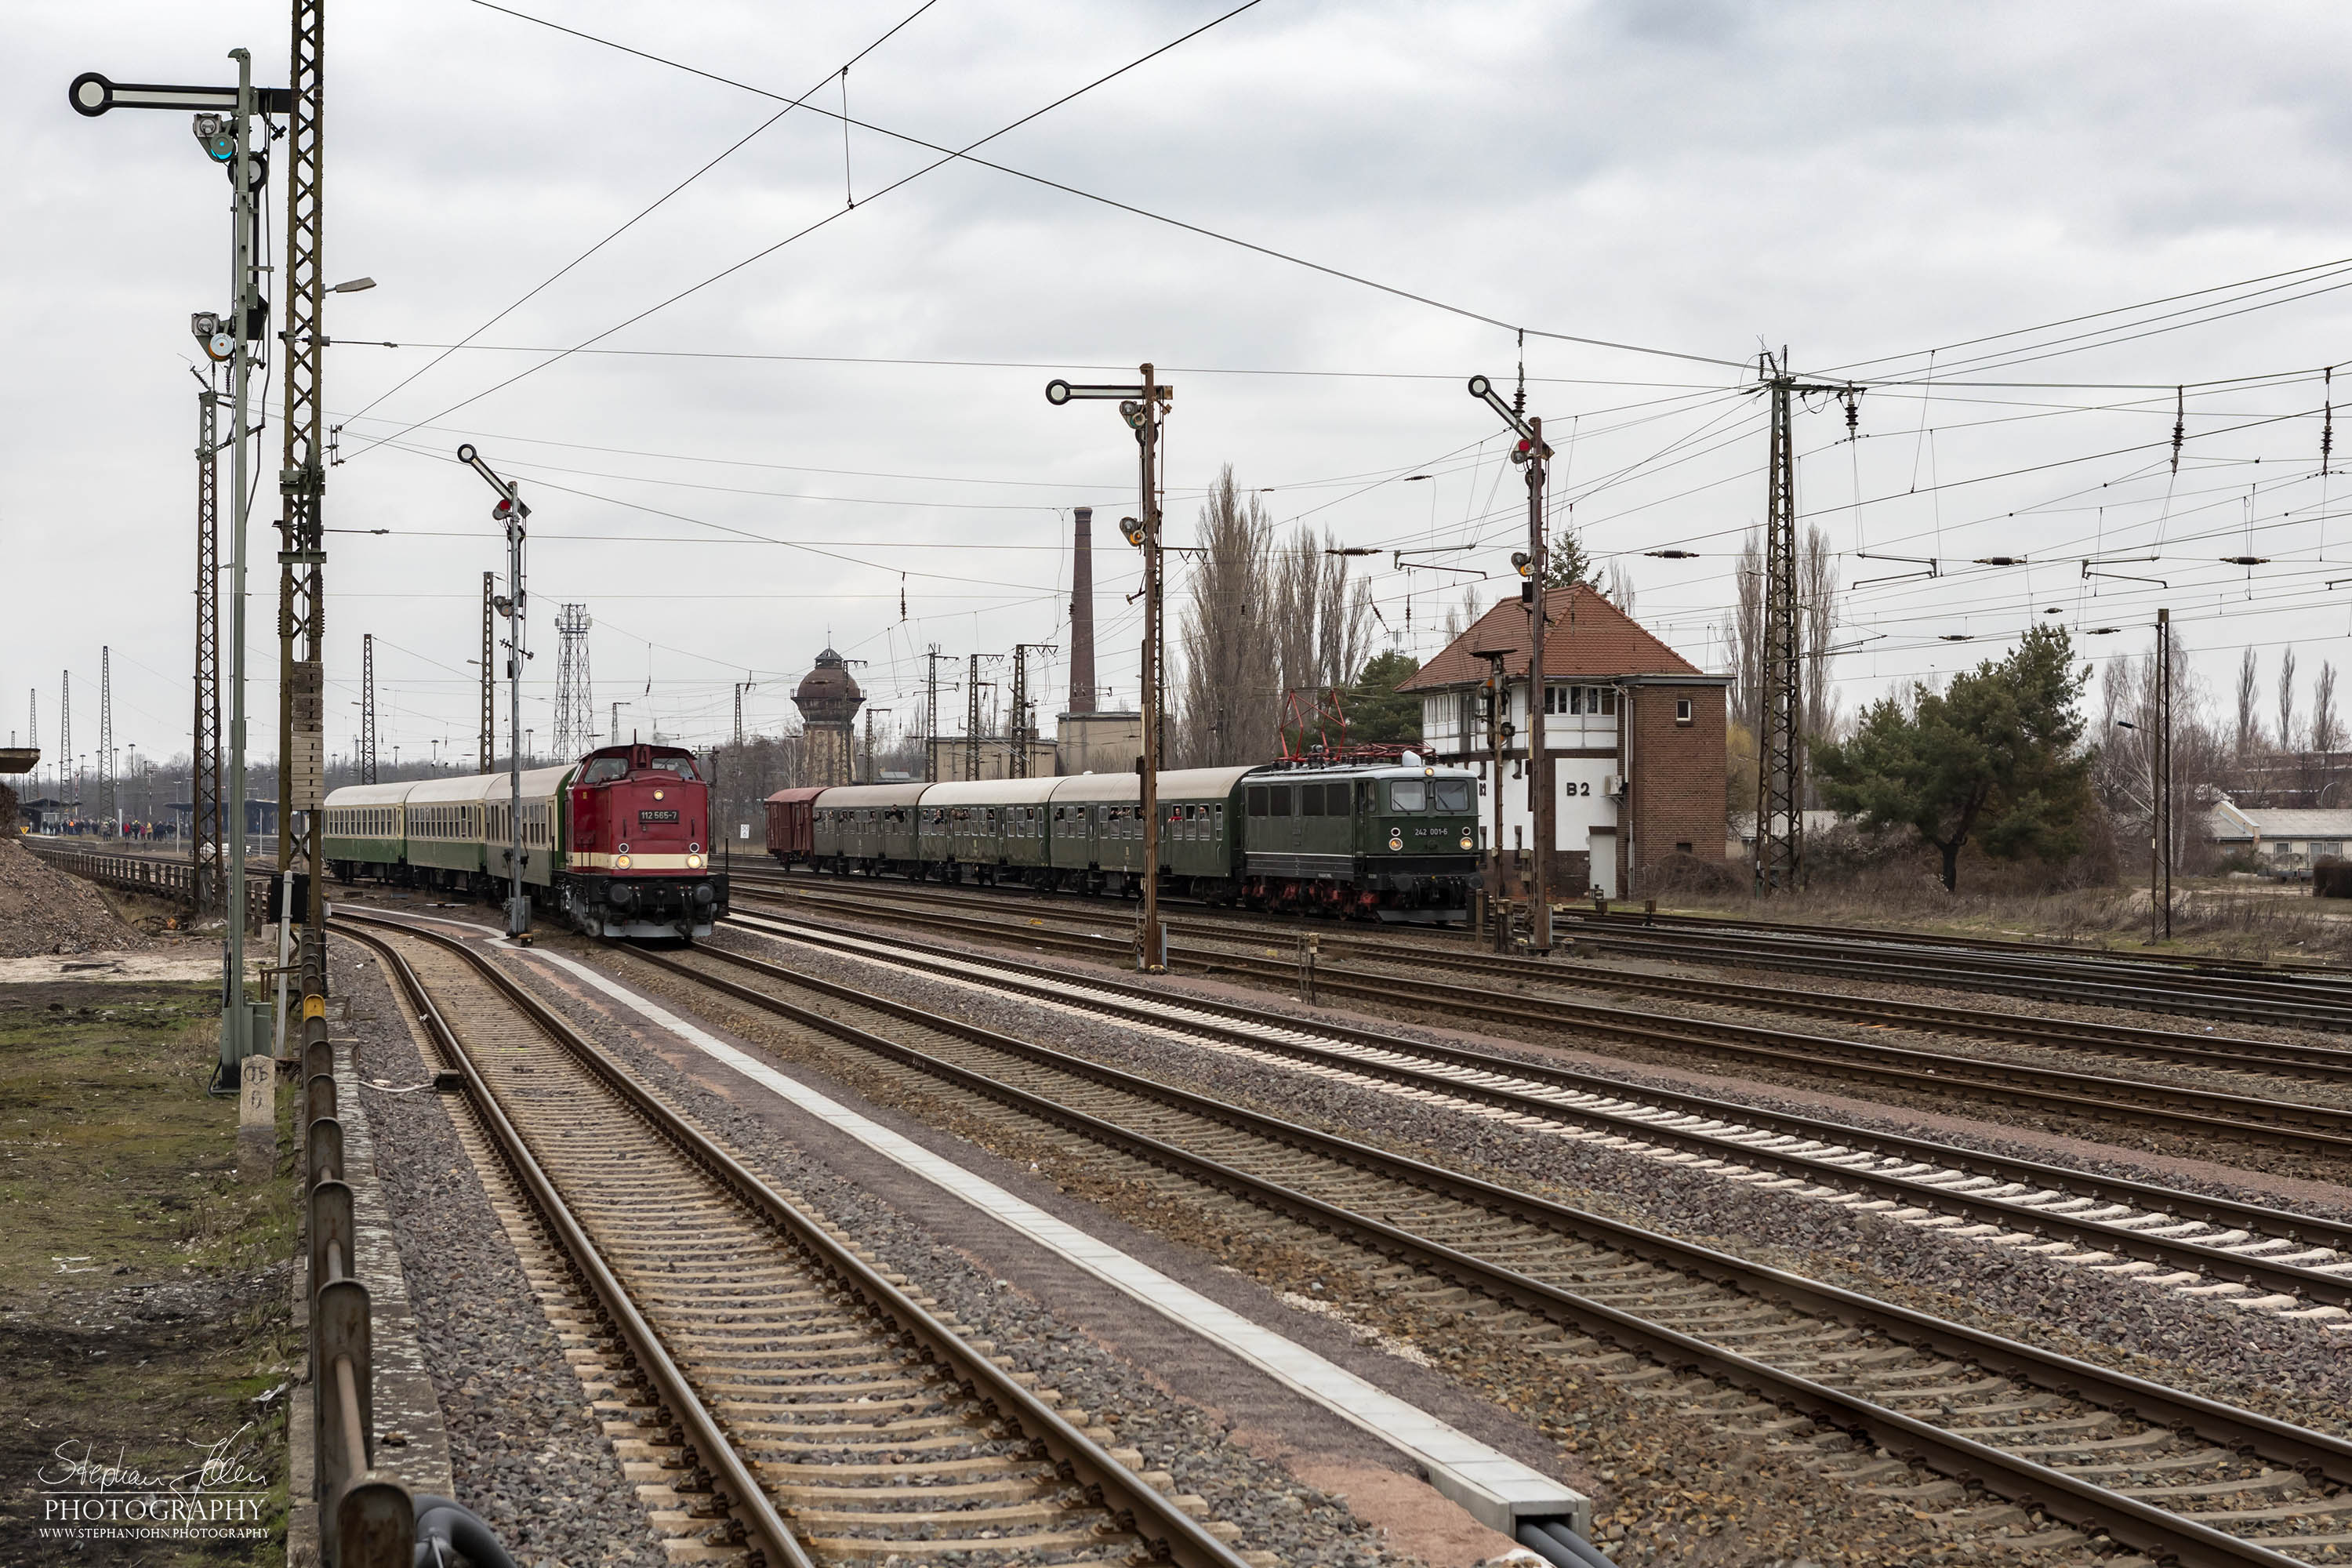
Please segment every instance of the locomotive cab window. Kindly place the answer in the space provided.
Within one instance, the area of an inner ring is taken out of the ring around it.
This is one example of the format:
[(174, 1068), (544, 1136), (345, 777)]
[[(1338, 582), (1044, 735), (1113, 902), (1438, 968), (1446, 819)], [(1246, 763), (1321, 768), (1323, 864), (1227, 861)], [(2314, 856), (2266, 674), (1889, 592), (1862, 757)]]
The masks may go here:
[(1428, 808), (1428, 793), (1427, 781), (1417, 779), (1393, 781), (1389, 786), (1389, 807), (1392, 813), (1419, 813)]
[(1466, 779), (1442, 778), (1429, 781), (1433, 809), (1442, 812), (1460, 812), (1471, 809), (1471, 781)]
[(616, 757), (603, 757), (593, 760), (582, 774), (580, 782), (585, 784), (607, 783), (625, 776), (627, 770), (626, 759)]
[(1302, 786), (1300, 793), (1300, 815), (1309, 816), (1319, 816), (1325, 815), (1325, 785), (1318, 784)]
[(1293, 790), (1287, 786), (1274, 786), (1269, 792), (1269, 815), (1278, 817), (1286, 817), (1293, 814)]
[(1250, 816), (1262, 817), (1268, 815), (1268, 790), (1263, 786), (1254, 786), (1247, 791), (1247, 812)]

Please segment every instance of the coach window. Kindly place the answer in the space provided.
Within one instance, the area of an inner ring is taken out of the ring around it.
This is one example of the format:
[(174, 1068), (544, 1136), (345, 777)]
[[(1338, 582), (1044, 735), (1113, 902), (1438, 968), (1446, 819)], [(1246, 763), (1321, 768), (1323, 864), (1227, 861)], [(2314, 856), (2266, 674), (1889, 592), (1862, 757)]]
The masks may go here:
[(1247, 790), (1247, 814), (1253, 817), (1262, 817), (1268, 815), (1268, 792), (1264, 786), (1255, 786)]
[(1677, 699), (1675, 702), (1675, 722), (1679, 725), (1687, 725), (1694, 723), (1694, 711), (1692, 700), (1687, 699)]

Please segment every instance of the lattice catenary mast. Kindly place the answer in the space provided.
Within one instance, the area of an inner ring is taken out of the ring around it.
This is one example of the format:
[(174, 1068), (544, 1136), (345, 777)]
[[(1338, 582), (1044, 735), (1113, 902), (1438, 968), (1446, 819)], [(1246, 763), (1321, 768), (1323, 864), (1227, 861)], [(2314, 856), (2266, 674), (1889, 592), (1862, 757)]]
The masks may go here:
[(560, 645), (554, 735), (555, 756), (559, 762), (572, 762), (596, 746), (596, 735), (587, 635), (593, 623), (583, 603), (567, 603), (562, 606), (557, 624)]
[(378, 782), (377, 752), (377, 731), (373, 633), (362, 636), (362, 710), (356, 760), (360, 784), (373, 784)]
[(219, 617), (218, 434), (219, 394), (212, 385), (200, 385), (197, 446), (194, 705), (192, 744), (190, 848), (194, 909), (201, 913), (225, 908), (222, 893), (225, 847), (223, 834), (223, 735)]
[(113, 823), (117, 812), (117, 794), (113, 755), (114, 741), (110, 693), (110, 647), (102, 647), (100, 731), (96, 770), (97, 774), (98, 818), (102, 825)]
[(1789, 374), (1785, 346), (1777, 361), (1767, 353), (1759, 363), (1770, 400), (1770, 431), (1760, 658), (1761, 689), (1754, 877), (1758, 895), (1798, 889), (1803, 883), (1803, 800), (1806, 768), (1796, 530), (1791, 406), (1793, 396), (1807, 394), (1852, 395), (1851, 385), (1802, 383)]

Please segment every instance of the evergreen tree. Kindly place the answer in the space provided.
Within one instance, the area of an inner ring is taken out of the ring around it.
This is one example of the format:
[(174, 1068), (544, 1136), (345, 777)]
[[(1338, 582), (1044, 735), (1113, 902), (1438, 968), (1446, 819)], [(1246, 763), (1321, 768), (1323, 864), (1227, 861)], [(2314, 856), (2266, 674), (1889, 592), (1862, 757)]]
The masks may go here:
[(1956, 677), (1941, 694), (1915, 683), (1908, 706), (1890, 696), (1868, 709), (1849, 740), (1820, 743), (1814, 754), (1822, 797), (1832, 808), (1859, 816), (1869, 827), (1908, 826), (1941, 854), (1943, 885), (1954, 891), (1959, 851), (1972, 837), (1997, 858), (2060, 858), (2081, 847), (2081, 824), (2092, 803), (2091, 777), (2096, 749), (2081, 746), (2084, 725), (2076, 706), (2089, 671), (2073, 667), (2071, 639), (2063, 628), (2035, 626), (2008, 657)]
[(1391, 650), (1378, 655), (1365, 665), (1357, 681), (1344, 692), (1349, 742), (1417, 744), (1422, 737), (1422, 700), (1418, 695), (1400, 693), (1396, 689), (1417, 673), (1419, 663), (1402, 652)]
[(1595, 584), (1598, 564), (1590, 557), (1581, 542), (1580, 534), (1572, 525), (1563, 527), (1552, 536), (1546, 555), (1546, 586), (1557, 588)]

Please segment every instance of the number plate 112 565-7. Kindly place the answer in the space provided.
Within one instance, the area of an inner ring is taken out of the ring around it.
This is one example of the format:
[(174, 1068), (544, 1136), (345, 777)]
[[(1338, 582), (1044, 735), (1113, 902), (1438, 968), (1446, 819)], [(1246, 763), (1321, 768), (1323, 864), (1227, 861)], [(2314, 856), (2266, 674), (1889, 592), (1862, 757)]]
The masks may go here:
[(660, 810), (642, 810), (636, 815), (640, 824), (664, 823), (675, 823), (678, 821), (678, 812), (674, 809), (662, 809)]

